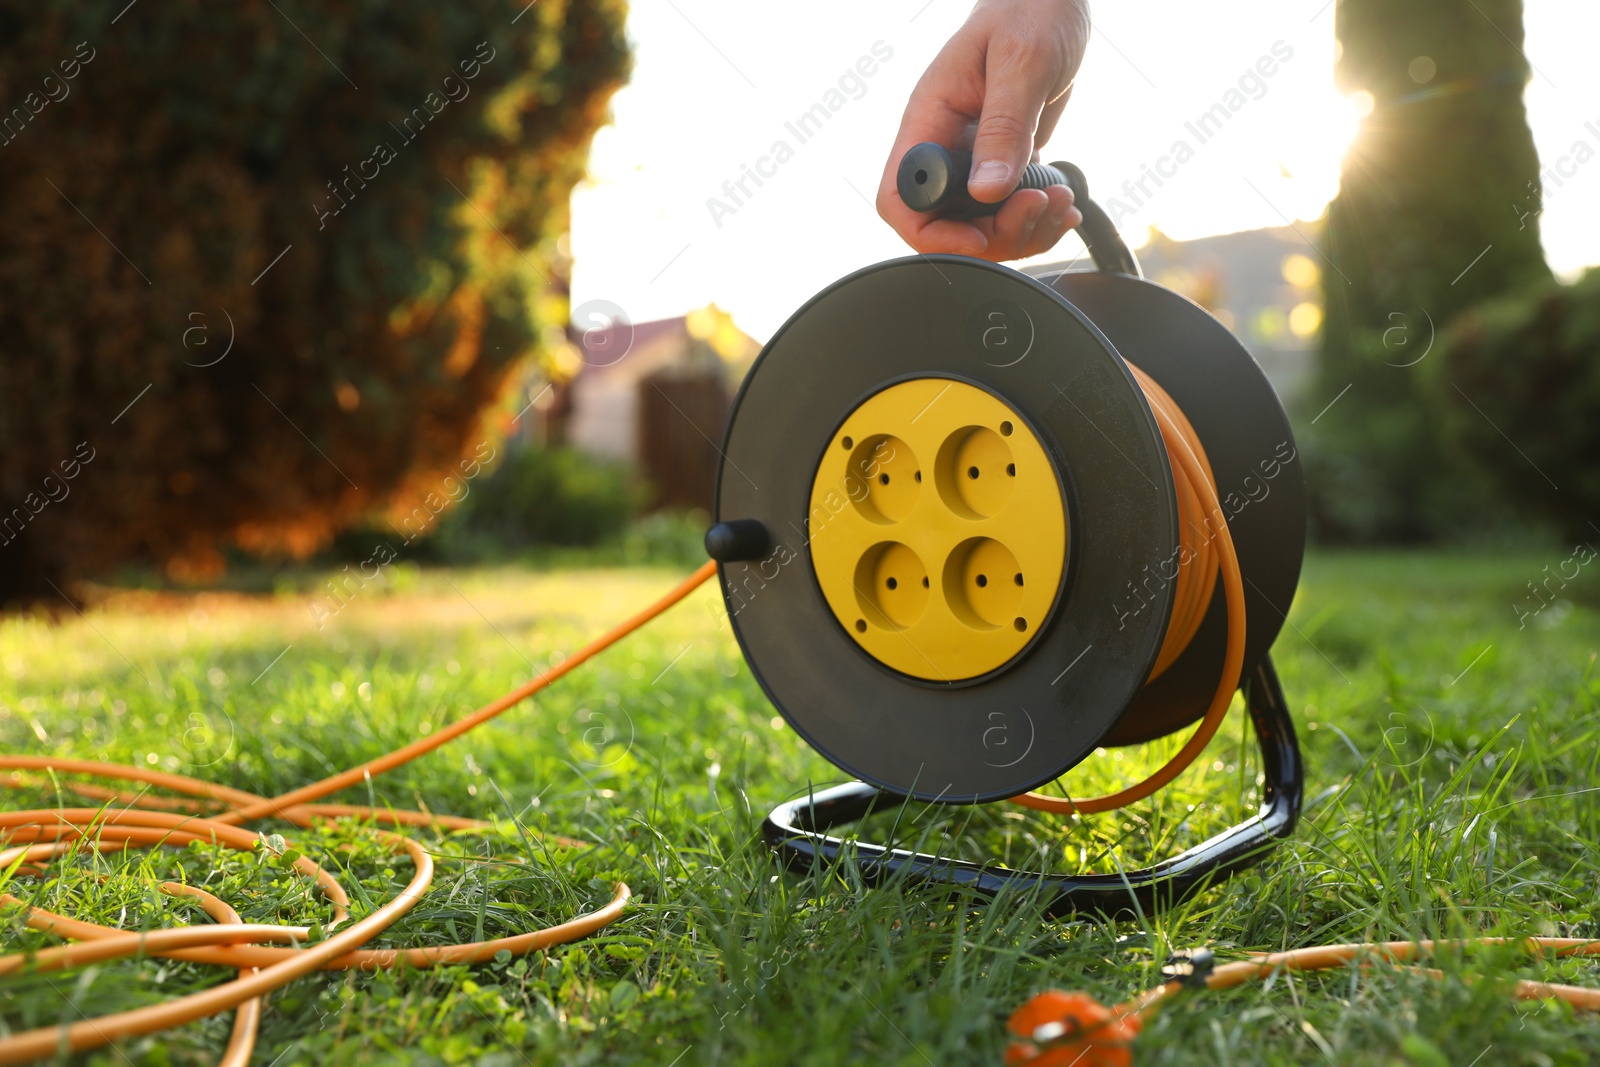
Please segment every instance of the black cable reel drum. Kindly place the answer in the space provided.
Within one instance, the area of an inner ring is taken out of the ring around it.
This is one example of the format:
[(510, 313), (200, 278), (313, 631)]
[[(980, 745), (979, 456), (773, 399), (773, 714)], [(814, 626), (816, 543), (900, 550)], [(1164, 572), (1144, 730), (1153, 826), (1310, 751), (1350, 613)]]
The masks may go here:
[[(1167, 905), (1253, 860), (1292, 830), (1301, 804), (1302, 766), (1290, 718), (1269, 654), (1297, 588), (1307, 528), (1303, 476), (1286, 414), (1260, 367), (1225, 327), (1198, 305), (1141, 277), (1139, 266), (1073, 166), (1030, 166), (1023, 187), (1070, 184), (1084, 218), (1080, 231), (1098, 270), (1033, 277), (987, 261), (941, 254), (881, 262), (834, 283), (799, 309), (764, 348), (742, 385), (726, 428), (707, 549), (716, 561), (731, 626), (756, 679), (789, 724), (826, 759), (861, 780), (803, 795), (771, 812), (764, 835), (793, 868), (849, 858), (873, 881), (900, 872), (993, 893), (1024, 880), (1042, 883), (1055, 914), (1087, 909), (1117, 916)], [(1069, 877), (991, 867), (829, 836), (827, 830), (903, 800), (968, 804), (1010, 799), (1060, 777), (1099, 747), (1136, 744), (1175, 733), (1206, 717), (1222, 682), (1230, 623), (1222, 581), (1187, 581), (1187, 562), (1207, 527), (1186, 495), (1155, 410), (1167, 397), (1186, 417), (1205, 459), (1237, 557), (1244, 607), (1241, 685), (1261, 750), (1265, 789), (1259, 815), (1143, 871)], [(929, 144), (908, 151), (899, 171), (900, 194), (912, 208), (968, 217), (998, 208), (969, 200), (964, 186), (970, 157)], [(1169, 629), (1182, 625), (1187, 643), (1164, 649)]]

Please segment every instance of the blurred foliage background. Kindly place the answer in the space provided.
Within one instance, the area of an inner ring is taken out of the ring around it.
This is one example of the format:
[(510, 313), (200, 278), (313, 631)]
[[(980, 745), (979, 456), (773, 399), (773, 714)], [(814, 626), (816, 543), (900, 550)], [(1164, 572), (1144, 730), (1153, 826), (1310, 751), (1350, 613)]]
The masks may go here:
[(38, 122), (17, 118), (0, 153), (0, 225), (9, 246), (0, 260), (0, 493), (9, 508), (0, 602), (53, 596), (77, 577), (148, 559), (179, 578), (215, 575), (225, 547), (300, 555), (326, 544), (339, 528), (445, 476), (485, 433), (481, 413), (501, 394), (509, 373), (566, 326), (565, 262), (558, 248), (571, 189), (583, 174), (589, 145), (629, 67), (622, 0), (544, 0), (530, 7), (479, 0), (445, 5), (394, 5), (372, 0), (249, 0), (219, 7), (188, 0), (146, 6), (107, 42), (105, 28), (126, 1), (26, 3), (0, 2), (0, 99), (49, 110)]
[(1570, 287), (1546, 281), (1467, 310), (1455, 323), (1442, 356), (1423, 378), (1427, 398), (1440, 414), (1445, 442), (1487, 475), (1508, 507), (1542, 516), (1569, 540), (1600, 540), (1600, 342), (1600, 270), (1591, 270)]
[[(1371, 110), (1343, 164), (1340, 192), (1327, 211), (1324, 329), (1313, 408), (1301, 414), (1315, 535), (1325, 542), (1412, 543), (1506, 535), (1561, 513), (1570, 530), (1572, 511), (1546, 499), (1551, 486), (1501, 438), (1536, 441), (1544, 463), (1566, 467), (1594, 455), (1592, 426), (1600, 415), (1600, 390), (1561, 398), (1563, 388), (1594, 379), (1600, 336), (1578, 324), (1578, 305), (1595, 297), (1594, 285), (1554, 291), (1539, 240), (1540, 166), (1526, 119), (1522, 93), (1532, 72), (1524, 55), (1521, 0), (1475, 0), (1476, 13), (1456, 0), (1343, 0), (1334, 12), (1341, 53), (1334, 72), (1341, 92), (1370, 94)], [(1481, 320), (1472, 309), (1496, 299), (1522, 301)], [(1531, 497), (1540, 497), (1532, 509), (1510, 507)], [(1314, 409), (1340, 396), (1321, 418)]]
[[(243, 557), (362, 559), (384, 537), (418, 557), (455, 563), (591, 549), (608, 561), (692, 561), (704, 513), (639, 517), (653, 497), (638, 471), (529, 431), (520, 386), (570, 378), (578, 361), (568, 334), (567, 202), (630, 61), (622, 0), (544, 0), (532, 6), (475, 0), (442, 8), (351, 0), (146, 5), (120, 19), (125, 0), (0, 0), (0, 106), (18, 105), (0, 118), (0, 404), (0, 605), (71, 596), (76, 580), (131, 573), (207, 581)], [(1371, 100), (1323, 225), (1321, 338), (1314, 384), (1296, 418), (1311, 493), (1313, 536), (1323, 543), (1404, 544), (1600, 536), (1600, 279), (1558, 285), (1540, 252), (1540, 165), (1525, 117), (1521, 0), (1343, 1), (1334, 8), (1339, 89)]]

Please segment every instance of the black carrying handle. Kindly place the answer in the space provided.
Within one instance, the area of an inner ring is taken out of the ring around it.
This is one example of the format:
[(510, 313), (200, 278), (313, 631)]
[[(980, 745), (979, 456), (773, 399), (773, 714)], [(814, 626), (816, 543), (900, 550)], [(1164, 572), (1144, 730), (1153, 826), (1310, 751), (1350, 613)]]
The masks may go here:
[[(915, 211), (959, 218), (971, 218), (994, 214), (1009, 197), (993, 203), (980, 202), (970, 195), (967, 187), (972, 165), (971, 153), (964, 150), (951, 150), (932, 142), (924, 142), (910, 148), (902, 159), (897, 176), (897, 186), (902, 200)], [(1054, 185), (1067, 185), (1072, 189), (1076, 200), (1088, 199), (1087, 183), (1079, 169), (1068, 163), (1045, 164), (1029, 162), (1016, 189), (1042, 190)]]
[[(971, 152), (949, 149), (928, 141), (910, 148), (902, 159), (897, 172), (897, 188), (902, 201), (915, 211), (959, 219), (973, 219), (995, 214), (1010, 196), (992, 204), (976, 201), (967, 190), (972, 164)], [(1045, 189), (1055, 184), (1069, 187), (1084, 221), (1077, 228), (1098, 270), (1143, 277), (1137, 259), (1121, 238), (1108, 214), (1090, 198), (1086, 179), (1080, 169), (1068, 162), (1028, 164), (1016, 189)]]
[(1003, 891), (1039, 891), (1048, 914), (1059, 917), (1077, 913), (1097, 913), (1112, 919), (1134, 918), (1170, 907), (1232, 872), (1258, 862), (1271, 847), (1291, 834), (1301, 811), (1304, 771), (1288, 706), (1269, 655), (1259, 666), (1245, 688), (1247, 704), (1261, 751), (1264, 783), (1262, 806), (1256, 815), (1160, 864), (1120, 874), (1066, 876), (988, 866), (828, 835), (824, 831), (905, 801), (857, 780), (779, 805), (764, 821), (764, 839), (792, 871), (814, 873), (837, 863), (855, 863), (868, 883), (882, 883), (893, 878), (963, 887), (991, 899)]

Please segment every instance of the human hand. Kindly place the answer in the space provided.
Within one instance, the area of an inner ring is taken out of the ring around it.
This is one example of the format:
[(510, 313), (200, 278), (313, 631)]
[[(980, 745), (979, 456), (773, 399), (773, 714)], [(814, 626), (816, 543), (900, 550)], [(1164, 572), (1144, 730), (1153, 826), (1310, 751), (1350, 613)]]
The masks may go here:
[(1036, 148), (1049, 138), (1066, 104), (1089, 34), (1088, 0), (979, 0), (967, 21), (939, 53), (913, 91), (882, 177), (876, 203), (879, 213), (916, 251), (957, 253), (1001, 261), (1045, 252), (1082, 219), (1068, 187), (1018, 191), (994, 215), (971, 220), (938, 219), (912, 210), (901, 201), (895, 182), (900, 159), (911, 146), (926, 141), (960, 148), (976, 122), (972, 153), (974, 167), (968, 190), (975, 199), (988, 203), (1000, 201), (1016, 187), (1027, 161), (1039, 159)]

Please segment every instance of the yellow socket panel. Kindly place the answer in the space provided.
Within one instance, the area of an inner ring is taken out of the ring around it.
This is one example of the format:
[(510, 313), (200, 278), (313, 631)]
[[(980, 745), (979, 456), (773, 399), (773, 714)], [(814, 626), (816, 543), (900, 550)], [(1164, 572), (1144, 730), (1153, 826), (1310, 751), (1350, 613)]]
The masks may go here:
[(933, 681), (957, 681), (982, 675), (1006, 664), (1028, 644), (1053, 604), (1067, 557), (1069, 532), (1060, 484), (1042, 445), (1010, 406), (984, 389), (951, 379), (921, 378), (894, 384), (861, 403), (836, 432), (816, 471), (810, 502), (808, 538), (814, 566), (824, 597), (846, 632), (870, 655), (898, 672)]

